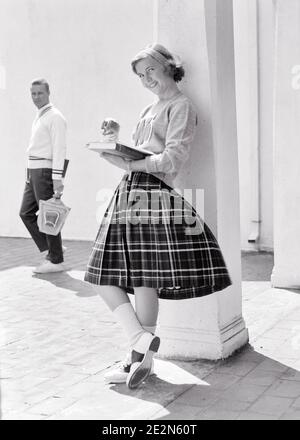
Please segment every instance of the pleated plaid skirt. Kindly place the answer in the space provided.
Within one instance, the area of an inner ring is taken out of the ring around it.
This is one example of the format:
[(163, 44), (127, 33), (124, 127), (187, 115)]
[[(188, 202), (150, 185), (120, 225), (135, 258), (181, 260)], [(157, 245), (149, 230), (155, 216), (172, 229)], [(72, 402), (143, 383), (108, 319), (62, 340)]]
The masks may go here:
[(113, 285), (124, 289), (129, 293), (134, 293), (134, 288), (143, 286), (157, 289), (158, 297), (164, 299), (184, 299), (205, 296), (224, 289), (232, 283), (216, 238), (191, 205), (177, 192), (155, 176), (141, 172), (133, 172), (124, 176), (117, 188), (107, 209), (99, 229), (88, 263), (84, 279), (92, 284), (101, 285)]

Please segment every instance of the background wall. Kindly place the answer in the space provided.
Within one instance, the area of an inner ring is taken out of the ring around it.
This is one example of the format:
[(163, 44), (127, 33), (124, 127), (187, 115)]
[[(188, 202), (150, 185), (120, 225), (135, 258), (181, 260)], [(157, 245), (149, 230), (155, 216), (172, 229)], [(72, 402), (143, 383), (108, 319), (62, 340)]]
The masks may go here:
[[(156, 33), (159, 40), (184, 61), (185, 75), (179, 86), (195, 105), (198, 117), (198, 124), (194, 139), (191, 147), (189, 160), (183, 166), (175, 182), (178, 188), (198, 190), (203, 199), (202, 209), (196, 209), (210, 226), (214, 233), (217, 233), (216, 210), (216, 180), (214, 164), (214, 157), (211, 121), (211, 94), (209, 76), (206, 33), (205, 26), (205, 13), (203, 1), (176, 1), (170, 2), (163, 0), (159, 4)], [(190, 27), (190, 32), (186, 32), (187, 22)]]
[[(273, 118), (274, 55), (274, 11), (273, 0), (234, 0), (235, 48), (238, 137), (239, 153), (240, 186), (241, 232), (241, 249), (262, 249), (269, 250), (273, 248)], [(253, 167), (252, 160), (254, 151), (258, 144), (260, 159), (260, 212), (261, 218), (259, 243), (252, 244), (248, 243), (248, 238), (253, 228), (251, 221), (252, 214)], [(257, 71), (254, 73), (253, 56), (253, 51), (257, 51)], [(253, 3), (257, 2), (256, 13), (256, 18), (251, 16), (254, 10)], [(258, 92), (257, 106), (255, 110), (255, 86)], [(257, 84), (253, 83), (255, 73), (257, 77)], [(252, 46), (257, 43), (257, 48)], [(257, 28), (255, 29), (255, 19)]]
[[(137, 51), (155, 38), (157, 22), (162, 30), (166, 16), (154, 17), (160, 11), (155, 0), (0, 0), (0, 146), (1, 150), (0, 171), (0, 236), (29, 236), (18, 215), (24, 184), (26, 148), (28, 143), (32, 121), (36, 111), (31, 101), (29, 89), (31, 78), (45, 76), (51, 84), (51, 100), (64, 114), (68, 122), (68, 156), (70, 160), (64, 199), (72, 209), (64, 230), (64, 238), (94, 239), (98, 224), (112, 190), (118, 182), (123, 172), (103, 161), (94, 153), (83, 150), (85, 143), (98, 138), (101, 119), (109, 115), (118, 119), (122, 126), (121, 137), (129, 142), (131, 132), (142, 108), (153, 99), (150, 93), (142, 88), (137, 77), (131, 73), (130, 59)], [(234, 0), (236, 77), (240, 181), (241, 227), (241, 248), (246, 249), (271, 249), (273, 244), (272, 168), (273, 42), (273, 0), (258, 0), (258, 40), (259, 132), (261, 187), (261, 233), (258, 245), (249, 245), (248, 240), (251, 229), (251, 156), (253, 148), (253, 123), (249, 109), (252, 91), (249, 79), (249, 58), (251, 27), (248, 14), (249, 4), (256, 0)], [(180, 85), (196, 104), (199, 116), (199, 125), (190, 160), (177, 180), (178, 186), (193, 187), (196, 175), (198, 187), (204, 189), (204, 216), (214, 231), (215, 188), (208, 112), (210, 97), (207, 88), (207, 71), (199, 66), (194, 51), (203, 57), (205, 43), (198, 20), (201, 1), (190, 7), (178, 6), (185, 18), (179, 30), (177, 23), (171, 40), (166, 42), (175, 48), (186, 62), (187, 76)], [(192, 39), (193, 33), (186, 32), (186, 18), (191, 28), (198, 29), (198, 40)], [(197, 81), (198, 87), (192, 89), (190, 85)]]
[(260, 113), (259, 125), (261, 156), (261, 219), (262, 217), (261, 230), (260, 249), (273, 249), (273, 220), (274, 216), (273, 212), (273, 157), (274, 141), (273, 137), (274, 89), (274, 67), (275, 21), (274, 0), (259, 0), (258, 4), (259, 44), (259, 64), (260, 68), (259, 77), (260, 85), (259, 83)]
[(122, 171), (108, 164), (97, 155), (84, 149), (86, 142), (97, 139), (102, 118), (109, 116), (115, 117), (121, 124), (121, 137), (129, 142), (132, 130), (142, 109), (153, 98), (139, 83), (138, 77), (131, 72), (130, 60), (136, 52), (152, 41), (153, 25), (153, 2), (148, 0), (53, 0), (0, 0), (0, 64), (6, 75), (6, 84), (0, 84), (0, 143), (1, 149), (0, 172), (0, 236), (29, 236), (18, 215), (24, 184), (26, 160), (26, 150), (30, 135), (31, 126), (36, 110), (31, 100), (29, 88), (31, 79), (42, 76), (48, 79), (51, 89), (51, 101), (62, 111), (68, 122), (68, 157), (70, 161), (65, 189), (64, 200), (72, 209), (64, 229), (64, 238), (94, 239), (98, 225), (96, 217), (100, 218), (105, 206), (106, 193), (110, 193), (119, 181)]

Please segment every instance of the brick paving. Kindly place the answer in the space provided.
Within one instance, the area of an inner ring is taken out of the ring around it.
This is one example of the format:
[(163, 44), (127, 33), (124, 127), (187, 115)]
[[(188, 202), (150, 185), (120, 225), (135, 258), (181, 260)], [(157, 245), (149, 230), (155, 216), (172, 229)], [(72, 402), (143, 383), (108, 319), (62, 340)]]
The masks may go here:
[(83, 281), (84, 270), (92, 242), (66, 241), (66, 262), (73, 268), (65, 273), (46, 275), (32, 275), (32, 268), (40, 262), (40, 255), (30, 239), (12, 238), (0, 238), (0, 412), (2, 420), (40, 419), (45, 420), (75, 419), (124, 420), (135, 419), (161, 420), (182, 419), (187, 420), (224, 419), (237, 420), (300, 419), (300, 292), (295, 290), (272, 289), (268, 280), (272, 264), (271, 254), (256, 255), (255, 264), (260, 269), (257, 278), (253, 276), (252, 263), (254, 256), (243, 255), (243, 313), (250, 335), (250, 344), (227, 360), (215, 362), (205, 361), (184, 362), (155, 359), (156, 374), (137, 390), (129, 391), (125, 384), (106, 386), (102, 375), (125, 355), (126, 341), (120, 328), (105, 305), (90, 285)]

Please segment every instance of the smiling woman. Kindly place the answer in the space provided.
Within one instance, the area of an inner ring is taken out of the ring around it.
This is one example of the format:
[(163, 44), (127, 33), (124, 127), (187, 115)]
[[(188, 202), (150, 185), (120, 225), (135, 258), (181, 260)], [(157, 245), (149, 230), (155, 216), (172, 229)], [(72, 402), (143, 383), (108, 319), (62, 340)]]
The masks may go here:
[[(93, 284), (126, 332), (129, 342), (129, 354), (120, 367), (104, 375), (108, 383), (119, 383), (126, 382), (129, 388), (137, 388), (153, 371), (153, 354), (158, 351), (160, 340), (155, 334), (158, 311), (158, 298), (176, 300), (200, 297), (225, 289), (231, 282), (222, 254), (214, 235), (188, 202), (172, 188), (174, 180), (182, 165), (188, 158), (197, 123), (197, 115), (192, 103), (179, 89), (177, 83), (185, 76), (183, 67), (167, 49), (157, 43), (139, 52), (132, 61), (132, 68), (144, 86), (156, 96), (156, 100), (142, 111), (133, 135), (134, 146), (154, 153), (141, 160), (126, 161), (120, 157), (106, 155), (102, 156), (112, 164), (127, 171), (116, 190), (103, 219), (87, 267), (85, 280)], [(131, 304), (128, 294), (135, 294), (135, 310)]]
[(154, 60), (162, 66), (164, 67), (164, 71), (176, 82), (179, 82), (184, 76), (184, 69), (180, 60), (169, 52), (165, 47), (159, 44), (155, 44), (149, 46), (138, 53), (132, 61), (131, 64), (134, 73), (137, 73), (136, 66), (139, 61), (143, 59)]
[(160, 99), (166, 99), (178, 90), (176, 83), (182, 79), (184, 75), (184, 69), (179, 61), (176, 62), (174, 57), (163, 46), (156, 44), (145, 49), (138, 53), (132, 61), (131, 65), (133, 70), (140, 78), (143, 85), (154, 93), (158, 95)]

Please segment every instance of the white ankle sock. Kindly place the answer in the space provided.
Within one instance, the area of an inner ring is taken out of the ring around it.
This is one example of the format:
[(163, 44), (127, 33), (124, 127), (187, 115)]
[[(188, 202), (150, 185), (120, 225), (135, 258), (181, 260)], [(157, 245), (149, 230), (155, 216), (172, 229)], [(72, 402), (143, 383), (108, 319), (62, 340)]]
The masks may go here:
[(144, 330), (153, 334), (155, 334), (156, 329), (156, 325), (152, 326), (145, 326), (143, 325)]
[(131, 347), (138, 341), (140, 337), (145, 331), (138, 320), (134, 310), (130, 302), (124, 303), (117, 307), (113, 312), (117, 320), (123, 328), (127, 336)]

